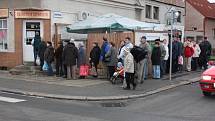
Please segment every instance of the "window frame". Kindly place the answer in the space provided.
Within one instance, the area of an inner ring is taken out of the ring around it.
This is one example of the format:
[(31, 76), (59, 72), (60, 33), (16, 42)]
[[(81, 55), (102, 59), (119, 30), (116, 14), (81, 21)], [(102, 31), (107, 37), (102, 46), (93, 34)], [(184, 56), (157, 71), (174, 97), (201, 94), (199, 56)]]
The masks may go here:
[[(152, 5), (146, 5), (145, 8), (145, 18), (150, 19), (152, 19)], [(149, 7), (151, 9), (147, 9)], [(148, 17), (148, 12), (149, 14), (149, 15)], [(147, 11), (148, 10), (149, 10), (149, 12)]]
[[(153, 6), (153, 19), (158, 20), (161, 18), (159, 16), (160, 12), (160, 8), (156, 6)], [(155, 17), (155, 9), (157, 9), (157, 17)]]
[[(1, 26), (0, 30), (6, 30), (7, 35), (6, 36), (6, 41), (3, 41), (2, 45), (3, 44), (2, 46), (1, 44), (2, 48), (0, 48), (0, 52), (8, 51), (8, 43), (9, 35), (8, 31), (9, 33), (8, 28), (9, 23), (8, 22), (8, 18), (0, 18), (0, 21), (2, 21), (2, 25), (1, 24), (2, 28)], [(3, 21), (6, 20), (6, 24), (7, 24), (5, 29), (4, 26), (4, 22)], [(7, 44), (7, 48), (5, 48), (5, 42)]]
[(181, 23), (182, 21), (182, 12), (181, 11), (177, 11), (179, 14), (178, 18), (177, 16), (176, 22)]

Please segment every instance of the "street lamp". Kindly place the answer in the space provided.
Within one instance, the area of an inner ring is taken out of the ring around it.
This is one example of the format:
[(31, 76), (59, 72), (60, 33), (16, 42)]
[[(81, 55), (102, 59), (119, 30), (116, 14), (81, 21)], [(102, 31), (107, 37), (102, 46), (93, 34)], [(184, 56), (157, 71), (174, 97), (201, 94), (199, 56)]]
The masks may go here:
[(179, 12), (174, 9), (176, 8), (172, 7), (169, 11), (168, 13), (172, 14), (171, 15), (171, 19), (170, 17), (171, 23), (171, 31), (170, 46), (170, 61), (169, 76), (169, 80), (172, 80), (172, 49), (173, 35), (173, 26), (179, 16)]

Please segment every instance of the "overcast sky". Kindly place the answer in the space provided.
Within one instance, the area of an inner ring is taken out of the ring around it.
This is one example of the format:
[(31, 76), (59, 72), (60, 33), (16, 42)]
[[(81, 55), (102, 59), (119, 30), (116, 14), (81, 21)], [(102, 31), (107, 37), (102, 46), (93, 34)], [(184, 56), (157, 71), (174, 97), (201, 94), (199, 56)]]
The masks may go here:
[(207, 0), (211, 3), (215, 3), (215, 0)]

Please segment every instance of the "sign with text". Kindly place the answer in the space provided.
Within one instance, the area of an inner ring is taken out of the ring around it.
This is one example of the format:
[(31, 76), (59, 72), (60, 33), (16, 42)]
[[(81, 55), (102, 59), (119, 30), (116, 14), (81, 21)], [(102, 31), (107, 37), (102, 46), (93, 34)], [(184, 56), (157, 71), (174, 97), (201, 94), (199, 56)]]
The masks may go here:
[(24, 19), (24, 18), (33, 19), (50, 19), (50, 11), (28, 11), (16, 10), (15, 13), (15, 18)]
[(7, 9), (0, 8), (0, 18), (7, 18), (9, 15), (9, 10)]

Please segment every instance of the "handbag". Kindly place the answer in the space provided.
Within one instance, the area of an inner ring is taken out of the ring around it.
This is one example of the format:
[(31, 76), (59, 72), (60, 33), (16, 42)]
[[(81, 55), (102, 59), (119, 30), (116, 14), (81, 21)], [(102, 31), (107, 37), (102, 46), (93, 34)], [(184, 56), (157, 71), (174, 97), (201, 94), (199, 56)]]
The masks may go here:
[(89, 66), (85, 64), (86, 65), (82, 65), (80, 66), (79, 75), (82, 76), (88, 76), (89, 74)]
[(97, 74), (95, 66), (94, 67), (93, 63), (90, 71), (90, 75), (93, 76), (98, 76), (98, 74)]
[(42, 68), (43, 71), (48, 71), (48, 65), (46, 61), (45, 60)]

